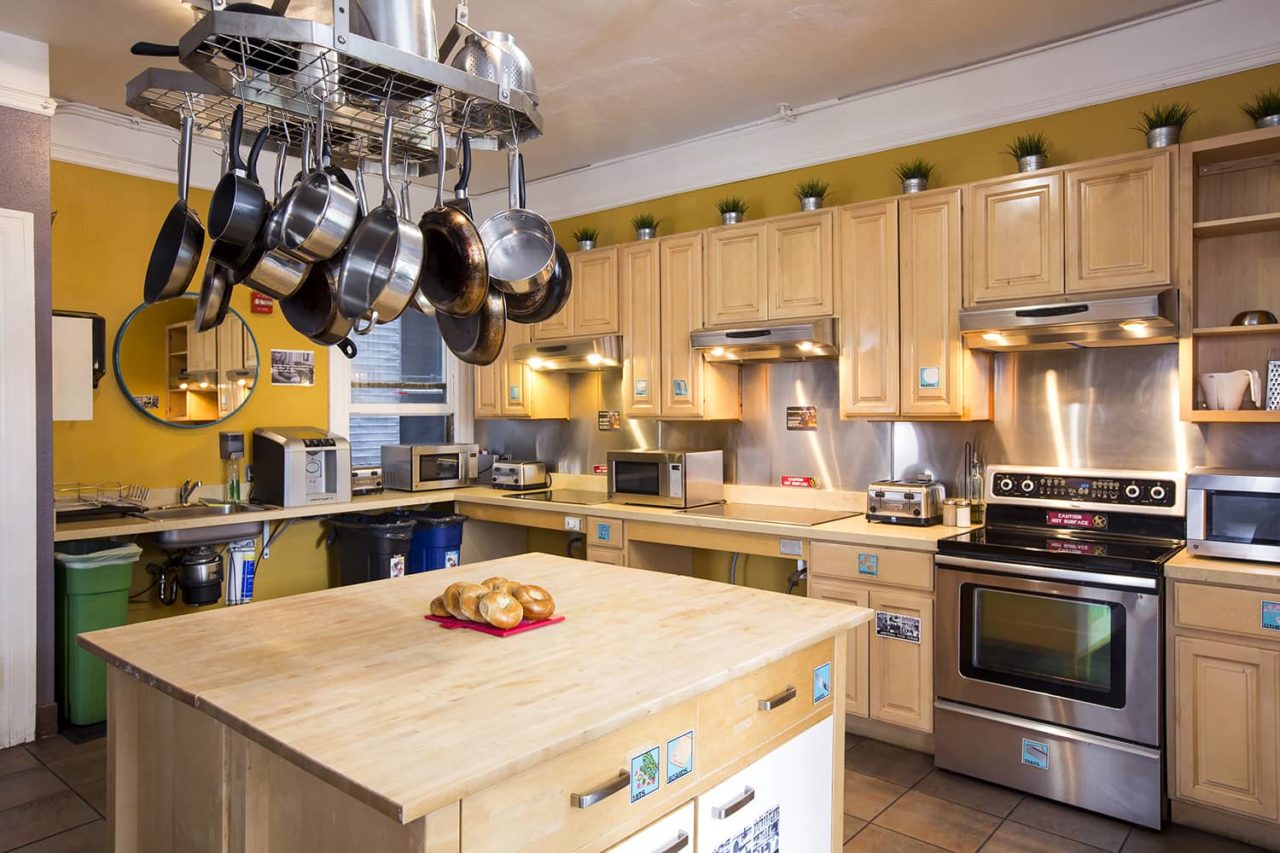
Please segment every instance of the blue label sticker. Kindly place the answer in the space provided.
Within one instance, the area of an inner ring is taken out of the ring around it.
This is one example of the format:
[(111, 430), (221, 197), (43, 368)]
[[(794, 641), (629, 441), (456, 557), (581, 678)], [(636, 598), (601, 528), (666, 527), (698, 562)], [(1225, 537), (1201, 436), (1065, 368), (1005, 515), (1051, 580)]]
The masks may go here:
[(694, 733), (692, 730), (667, 742), (666, 782), (669, 784), (692, 772), (694, 764)]
[(1262, 600), (1261, 627), (1267, 630), (1280, 631), (1280, 602)]
[(647, 379), (636, 379), (634, 382), (634, 395), (637, 397), (649, 397), (649, 384)]
[(521, 386), (517, 384), (513, 385), (510, 385), (508, 391), (509, 399), (512, 401), (519, 401), (521, 397)]
[(1022, 738), (1022, 763), (1044, 770), (1049, 770), (1049, 748), (1046, 743)]
[(921, 367), (919, 370), (919, 388), (926, 389), (939, 388), (941, 385), (941, 371), (940, 367)]
[(672, 382), (674, 396), (679, 397), (687, 397), (689, 394), (687, 381), (683, 379), (673, 379)]
[(813, 670), (813, 703), (816, 704), (828, 698), (831, 694), (831, 677), (832, 665), (828, 662), (820, 665)]
[(660, 785), (659, 771), (660, 767), (659, 755), (660, 747), (655, 746), (631, 758), (630, 766), (630, 802), (635, 803), (658, 790)]
[(858, 553), (857, 570), (859, 575), (878, 576), (878, 555), (870, 554)]
[(611, 533), (611, 525), (606, 522), (598, 522), (596, 528), (596, 539), (604, 543), (610, 541)]

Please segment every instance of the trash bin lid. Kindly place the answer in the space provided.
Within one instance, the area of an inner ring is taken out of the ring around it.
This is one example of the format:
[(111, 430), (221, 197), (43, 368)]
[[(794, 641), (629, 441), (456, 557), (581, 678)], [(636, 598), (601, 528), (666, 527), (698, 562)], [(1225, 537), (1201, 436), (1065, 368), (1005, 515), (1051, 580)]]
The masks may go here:
[(457, 526), (462, 524), (467, 520), (467, 516), (455, 513), (444, 516), (437, 516), (419, 515), (413, 516), (418, 526), (436, 528)]

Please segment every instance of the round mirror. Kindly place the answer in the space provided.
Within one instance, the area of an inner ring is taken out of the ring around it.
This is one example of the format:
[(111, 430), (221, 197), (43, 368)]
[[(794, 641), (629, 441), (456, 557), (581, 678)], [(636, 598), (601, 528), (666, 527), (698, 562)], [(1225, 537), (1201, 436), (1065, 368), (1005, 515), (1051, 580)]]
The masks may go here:
[(130, 314), (116, 336), (113, 357), (115, 375), (122, 391), (136, 409), (155, 420), (179, 428), (197, 428), (218, 423), (239, 410), (251, 396), (258, 377), (258, 350), (255, 338), (240, 314), (232, 308), (218, 327), (206, 332), (195, 332), (194, 316), (197, 299), (193, 294), (139, 307)]

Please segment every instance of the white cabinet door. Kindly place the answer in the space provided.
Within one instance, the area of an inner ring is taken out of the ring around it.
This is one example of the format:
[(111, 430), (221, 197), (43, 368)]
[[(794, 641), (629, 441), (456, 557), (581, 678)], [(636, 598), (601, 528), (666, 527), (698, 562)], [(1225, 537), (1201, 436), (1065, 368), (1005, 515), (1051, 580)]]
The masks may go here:
[(775, 853), (779, 851), (822, 851), (830, 849), (832, 835), (833, 720), (829, 716), (696, 799), (698, 828), (695, 849), (699, 853)]
[(695, 809), (694, 802), (690, 801), (683, 806), (649, 825), (614, 847), (610, 848), (608, 853), (675, 853), (693, 850), (694, 836)]

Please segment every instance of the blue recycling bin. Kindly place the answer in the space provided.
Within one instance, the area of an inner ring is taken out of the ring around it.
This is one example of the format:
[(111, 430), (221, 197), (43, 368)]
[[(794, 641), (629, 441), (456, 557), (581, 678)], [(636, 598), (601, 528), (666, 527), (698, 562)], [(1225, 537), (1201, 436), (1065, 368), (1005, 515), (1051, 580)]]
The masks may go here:
[(412, 538), (407, 569), (410, 574), (447, 568), (460, 564), (460, 554), (465, 516), (460, 514), (452, 514), (443, 516), (413, 515), (417, 525)]

